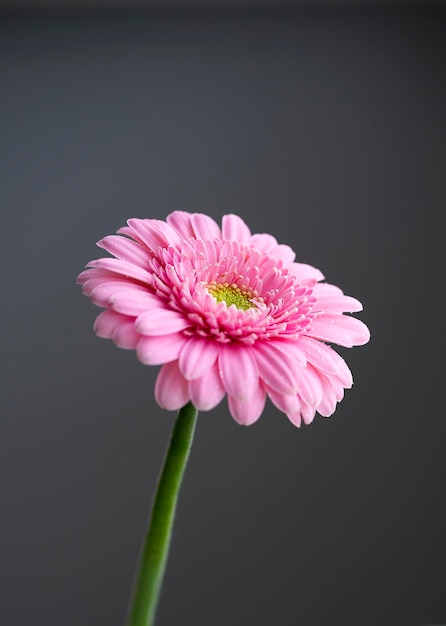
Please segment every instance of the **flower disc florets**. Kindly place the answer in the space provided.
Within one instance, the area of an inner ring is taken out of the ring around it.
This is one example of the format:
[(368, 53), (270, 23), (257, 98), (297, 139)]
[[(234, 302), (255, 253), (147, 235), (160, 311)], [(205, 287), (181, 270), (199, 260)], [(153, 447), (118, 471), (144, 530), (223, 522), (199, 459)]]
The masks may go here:
[(235, 283), (230, 284), (226, 282), (222, 283), (217, 283), (213, 282), (206, 285), (208, 292), (215, 298), (217, 302), (225, 302), (227, 306), (234, 305), (237, 309), (246, 310), (252, 308), (255, 304), (255, 295), (245, 288), (244, 286), (240, 287)]
[(165, 221), (132, 219), (119, 233), (105, 238), (97, 244), (116, 257), (92, 261), (78, 279), (94, 303), (107, 309), (96, 319), (95, 329), (98, 335), (113, 339), (118, 346), (137, 350), (138, 357), (144, 364), (163, 365), (158, 376), (155, 392), (158, 403), (168, 409), (178, 409), (190, 400), (201, 410), (209, 410), (218, 404), (227, 393), (231, 414), (239, 423), (250, 424), (261, 415), (266, 396), (297, 425), (312, 420), (316, 411), (326, 416), (332, 414), (343, 393), (352, 383), (350, 371), (341, 357), (328, 346), (327, 342), (350, 347), (366, 343), (369, 338), (368, 330), (362, 322), (343, 313), (362, 310), (359, 301), (344, 295), (338, 287), (318, 282), (324, 278), (318, 269), (294, 262), (295, 254), (288, 246), (281, 245), (269, 234), (252, 235), (244, 222), (235, 215), (224, 215), (221, 230), (211, 217), (174, 211)]

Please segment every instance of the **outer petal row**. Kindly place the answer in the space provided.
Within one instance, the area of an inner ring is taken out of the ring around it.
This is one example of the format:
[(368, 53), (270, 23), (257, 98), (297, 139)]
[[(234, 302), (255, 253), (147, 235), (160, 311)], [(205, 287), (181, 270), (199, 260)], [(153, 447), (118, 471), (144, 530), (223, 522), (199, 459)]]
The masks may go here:
[(217, 223), (210, 217), (204, 214), (198, 213), (191, 214), (183, 211), (176, 211), (167, 216), (166, 220), (168, 226), (178, 234), (181, 238), (188, 239), (193, 237), (205, 240), (218, 238), (221, 239), (221, 230)]
[(158, 248), (172, 246), (180, 245), (181, 241), (180, 235), (167, 223), (163, 221), (154, 219), (145, 219), (131, 218), (127, 223), (132, 230), (145, 245), (152, 251), (156, 253)]
[[(164, 363), (157, 380), (155, 391), (157, 402), (164, 408), (172, 410), (178, 409), (190, 400), (199, 410), (206, 411), (216, 407), (227, 394), (230, 413), (239, 424), (249, 425), (256, 421), (262, 413), (267, 395), (278, 408), (285, 413), (293, 424), (309, 423), (313, 420), (316, 411), (327, 417), (334, 412), (337, 402), (342, 399), (345, 387), (352, 386), (351, 374), (341, 357), (330, 348), (309, 338), (300, 341), (302, 350), (308, 357), (308, 361), (303, 365), (287, 355), (272, 342), (255, 349), (229, 344), (216, 347), (204, 339), (185, 338), (179, 334), (157, 338), (147, 337), (140, 340), (138, 346), (138, 357), (149, 364)], [(173, 359), (166, 363), (166, 358)]]
[(133, 241), (125, 237), (118, 235), (110, 235), (97, 242), (97, 245), (119, 259), (130, 262), (145, 268), (150, 258), (150, 256), (145, 248), (136, 241)]
[(160, 365), (178, 360), (182, 349), (187, 341), (186, 337), (179, 333), (174, 333), (158, 336), (140, 337), (137, 346), (137, 358), (143, 363), (149, 365)]
[(135, 349), (139, 340), (139, 335), (135, 330), (133, 320), (108, 308), (100, 314), (96, 319), (94, 326), (94, 330), (99, 337), (112, 339), (118, 347), (126, 349)]
[(222, 235), (224, 239), (235, 241), (242, 245), (249, 245), (251, 237), (251, 233), (250, 230), (243, 220), (237, 215), (229, 214), (222, 217)]
[[(179, 369), (177, 361), (163, 365), (158, 375), (155, 386), (155, 398), (160, 406), (169, 410), (176, 410), (182, 407), (190, 400), (200, 410), (207, 411), (218, 405), (224, 397), (225, 393), (217, 367), (213, 366), (202, 378), (193, 380), (188, 382), (182, 375)], [(233, 417), (239, 424), (249, 425), (255, 422), (260, 416), (265, 405), (266, 393), (262, 385), (258, 382), (257, 388), (249, 400), (241, 400), (228, 395), (228, 406)]]
[(218, 355), (219, 350), (217, 344), (206, 339), (193, 337), (186, 342), (181, 351), (179, 358), (179, 368), (186, 380), (202, 379), (208, 370), (212, 369)]
[(229, 396), (241, 401), (246, 401), (252, 398), (258, 387), (258, 383), (259, 377), (257, 363), (251, 350), (245, 346), (230, 343), (221, 346), (218, 361), (220, 375), (223, 385)]
[(370, 331), (364, 323), (356, 318), (344, 315), (335, 315), (325, 314), (311, 321), (311, 327), (308, 333), (313, 338), (347, 347), (352, 347), (356, 345), (363, 345), (369, 341), (370, 337)]

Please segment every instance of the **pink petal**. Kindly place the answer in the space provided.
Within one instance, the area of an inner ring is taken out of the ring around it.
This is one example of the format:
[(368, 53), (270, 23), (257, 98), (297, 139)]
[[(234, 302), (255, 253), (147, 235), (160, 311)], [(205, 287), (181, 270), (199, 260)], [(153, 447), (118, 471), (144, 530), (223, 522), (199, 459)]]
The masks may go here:
[(162, 305), (160, 299), (152, 294), (132, 288), (120, 289), (119, 292), (109, 298), (109, 306), (118, 312), (135, 317), (144, 313), (159, 309)]
[(300, 368), (297, 372), (299, 388), (298, 389), (298, 393), (303, 402), (312, 407), (316, 407), (321, 402), (323, 395), (322, 385), (318, 376), (314, 369), (309, 365), (305, 368)]
[(334, 391), (337, 402), (339, 402), (343, 399), (344, 395), (344, 387), (337, 377), (333, 376), (331, 376), (329, 380), (330, 380), (330, 384), (331, 384)]
[(246, 346), (230, 343), (221, 345), (218, 361), (220, 375), (224, 388), (229, 395), (240, 400), (250, 399), (256, 393), (258, 386), (258, 371), (256, 361), (250, 349)]
[(298, 342), (301, 349), (306, 355), (310, 363), (317, 369), (328, 375), (334, 375), (340, 380), (344, 387), (349, 388), (353, 385), (353, 381), (351, 372), (343, 358), (334, 350), (329, 346), (318, 340), (302, 335)]
[(235, 421), (242, 425), (248, 426), (257, 421), (263, 411), (265, 405), (266, 395), (265, 391), (260, 383), (257, 390), (250, 399), (242, 400), (228, 395), (228, 404), (230, 412)]
[(352, 347), (355, 345), (363, 345), (369, 341), (370, 337), (370, 333), (366, 325), (361, 321), (355, 318), (344, 315), (324, 315), (311, 321), (309, 333), (312, 337), (347, 347)]
[(286, 265), (291, 264), (294, 260), (296, 256), (295, 252), (294, 252), (290, 246), (281, 244), (276, 247), (270, 250), (269, 253), (272, 256), (281, 260)]
[(330, 376), (329, 377), (331, 381), (334, 378), (341, 383), (343, 387), (348, 389), (352, 387), (353, 383), (353, 377), (351, 372), (349, 368), (344, 360), (340, 355), (335, 352), (335, 355), (338, 366), (338, 371), (336, 375)]
[(136, 331), (134, 325), (134, 320), (122, 322), (117, 326), (113, 334), (113, 340), (116, 345), (121, 348), (126, 349), (136, 349), (140, 336)]
[(112, 280), (123, 281), (128, 280), (124, 277), (111, 271), (99, 268), (87, 268), (78, 275), (77, 279), (77, 283), (83, 285), (90, 281), (95, 280), (96, 282), (95, 286), (101, 282), (112, 281)]
[(219, 351), (216, 342), (197, 337), (191, 337), (184, 346), (179, 357), (179, 368), (184, 377), (188, 380), (202, 378), (205, 374), (215, 363)]
[(77, 284), (84, 285), (90, 278), (90, 274), (92, 271), (91, 269), (88, 269), (84, 270), (77, 276), (76, 281)]
[(134, 231), (128, 226), (123, 226), (116, 230), (117, 234), (121, 234), (136, 240), (140, 243), (142, 243), (140, 239), (136, 237)]
[(155, 254), (159, 248), (165, 248), (170, 245), (177, 246), (181, 244), (181, 238), (174, 228), (173, 228), (163, 221), (154, 219), (143, 219), (133, 218), (128, 220), (128, 224), (139, 237)]
[(180, 333), (173, 333), (173, 334), (149, 337), (140, 337), (137, 346), (137, 358), (143, 363), (149, 365), (159, 365), (173, 361), (178, 359), (181, 350), (188, 339)]
[(270, 343), (274, 348), (283, 353), (285, 360), (289, 360), (293, 363), (303, 367), (305, 367), (307, 363), (307, 358), (303, 351), (301, 350), (299, 340), (280, 340), (280, 339)]
[(317, 410), (323, 417), (328, 417), (334, 413), (337, 404), (336, 395), (330, 381), (330, 378), (324, 375), (320, 375), (321, 382), (323, 390), (323, 397), (321, 401), (317, 406)]
[(163, 365), (158, 375), (155, 385), (155, 398), (160, 407), (170, 410), (177, 410), (184, 406), (189, 400), (188, 384), (179, 371), (177, 361)]
[(126, 279), (123, 277), (104, 270), (99, 270), (99, 274), (97, 274), (98, 270), (89, 269), (85, 271), (86, 277), (81, 276), (83, 290), (84, 294), (90, 296), (92, 290), (101, 285), (113, 283), (113, 284), (127, 288), (131, 285), (138, 285), (138, 289), (145, 290), (147, 289), (131, 280)]
[(338, 287), (332, 284), (326, 283), (319, 283), (313, 287), (313, 292), (318, 296), (316, 297), (323, 296), (340, 296), (344, 295), (343, 291)]
[(110, 309), (107, 309), (100, 314), (96, 319), (94, 325), (94, 330), (97, 335), (102, 338), (112, 338), (115, 330), (119, 324), (128, 320), (126, 316), (120, 314)]
[(278, 245), (277, 241), (271, 234), (256, 234), (252, 235), (250, 243), (251, 246), (260, 251), (265, 252), (269, 251), (272, 248), (276, 247)]
[(307, 336), (301, 335), (298, 340), (298, 345), (307, 358), (309, 362), (319, 369), (329, 374), (337, 374), (340, 369), (340, 365), (338, 361), (339, 355), (330, 347), (320, 341)]
[(219, 227), (215, 221), (210, 217), (204, 214), (194, 213), (191, 217), (191, 221), (195, 234), (196, 238), (207, 239), (214, 239), (216, 238), (221, 239), (221, 232)]
[(249, 228), (239, 216), (231, 214), (222, 216), (222, 235), (224, 239), (232, 240), (244, 245), (249, 245), (251, 237), (251, 233)]
[(268, 388), (267, 391), (268, 395), (273, 403), (280, 411), (284, 412), (287, 416), (294, 415), (300, 411), (301, 403), (297, 394), (283, 394), (279, 393), (272, 389)]
[[(83, 286), (83, 292), (91, 298), (94, 304), (104, 307), (108, 306), (109, 301), (112, 296), (117, 294), (119, 291), (123, 289), (127, 291), (135, 285), (132, 281), (127, 281), (123, 279), (119, 279), (111, 280), (107, 278), (93, 278), (86, 281)], [(138, 287), (143, 291), (144, 291), (144, 287)]]
[(310, 265), (301, 263), (291, 263), (290, 268), (299, 280), (299, 282), (305, 283), (313, 281), (319, 281), (324, 279), (324, 275), (316, 268)]
[(195, 237), (195, 234), (192, 226), (191, 219), (191, 214), (187, 212), (181, 211), (175, 211), (167, 216), (166, 220), (169, 225), (176, 230), (181, 237), (185, 239), (189, 239)]
[(301, 416), (305, 424), (308, 425), (312, 422), (315, 416), (315, 412), (316, 412), (315, 408), (304, 404), (301, 409)]
[(298, 385), (295, 370), (298, 369), (294, 363), (288, 359), (282, 350), (278, 349), (274, 343), (258, 342), (253, 347), (260, 377), (267, 386), (279, 393), (284, 394), (290, 394), (297, 393)]
[(189, 320), (180, 313), (177, 312), (170, 309), (153, 309), (141, 314), (136, 321), (136, 330), (143, 335), (167, 335), (184, 329), (190, 326)]
[(117, 258), (137, 265), (142, 267), (146, 267), (149, 260), (150, 256), (147, 250), (143, 248), (140, 244), (125, 237), (117, 235), (111, 235), (105, 237), (96, 243), (97, 246), (105, 250)]
[(88, 263), (88, 266), (94, 268), (99, 268), (110, 271), (127, 278), (131, 278), (149, 285), (151, 285), (153, 280), (152, 274), (134, 264), (120, 259), (108, 258), (100, 258), (102, 259), (95, 260)]
[(302, 420), (301, 417), (300, 408), (299, 411), (294, 414), (287, 414), (287, 416), (291, 423), (297, 427), (300, 428)]
[(215, 364), (200, 378), (189, 381), (189, 391), (191, 402), (200, 410), (205, 411), (210, 410), (219, 404), (225, 395), (225, 391), (220, 378), (217, 365)]
[(313, 310), (322, 311), (327, 311), (331, 313), (357, 312), (363, 309), (361, 302), (352, 297), (344, 295), (319, 295), (317, 292), (318, 285), (316, 285), (312, 294), (317, 298), (317, 302)]

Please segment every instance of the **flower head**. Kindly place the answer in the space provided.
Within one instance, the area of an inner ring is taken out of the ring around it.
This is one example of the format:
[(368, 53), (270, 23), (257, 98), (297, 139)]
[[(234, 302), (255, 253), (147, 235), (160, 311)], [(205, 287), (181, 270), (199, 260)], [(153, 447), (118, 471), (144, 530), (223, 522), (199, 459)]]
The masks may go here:
[(170, 410), (178, 409), (190, 401), (200, 410), (211, 410), (227, 395), (230, 412), (237, 422), (247, 425), (257, 420), (264, 407), (266, 396), (296, 425), (312, 422), (316, 411), (325, 416), (331, 415), (352, 381), (351, 373), (344, 360), (328, 344), (332, 343), (347, 347), (365, 344), (370, 336), (367, 327), (359, 319), (343, 314), (363, 310), (359, 301), (346, 295), (336, 286), (320, 282), (325, 277), (314, 267), (294, 261), (296, 255), (289, 246), (280, 244), (269, 234), (252, 234), (241, 218), (235, 215), (223, 215), (221, 229), (210, 216), (176, 211), (167, 216), (166, 222), (153, 219), (132, 219), (114, 235), (105, 237), (97, 244), (115, 257), (92, 260), (78, 278), (84, 292), (97, 305), (106, 309), (96, 318), (95, 331), (101, 337), (110, 338), (121, 348), (136, 349), (139, 360), (146, 365), (162, 365), (155, 386), (155, 396), (159, 405)]

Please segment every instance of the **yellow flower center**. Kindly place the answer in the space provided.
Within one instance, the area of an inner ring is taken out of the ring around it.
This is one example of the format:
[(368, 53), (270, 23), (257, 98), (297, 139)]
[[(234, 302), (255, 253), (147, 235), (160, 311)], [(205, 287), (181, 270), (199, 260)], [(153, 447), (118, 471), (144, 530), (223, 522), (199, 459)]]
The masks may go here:
[(207, 289), (211, 295), (215, 298), (217, 302), (225, 302), (227, 306), (235, 305), (238, 309), (245, 310), (252, 308), (254, 306), (252, 302), (252, 294), (248, 291), (239, 287), (235, 284), (221, 283), (220, 284), (212, 283), (207, 285)]

